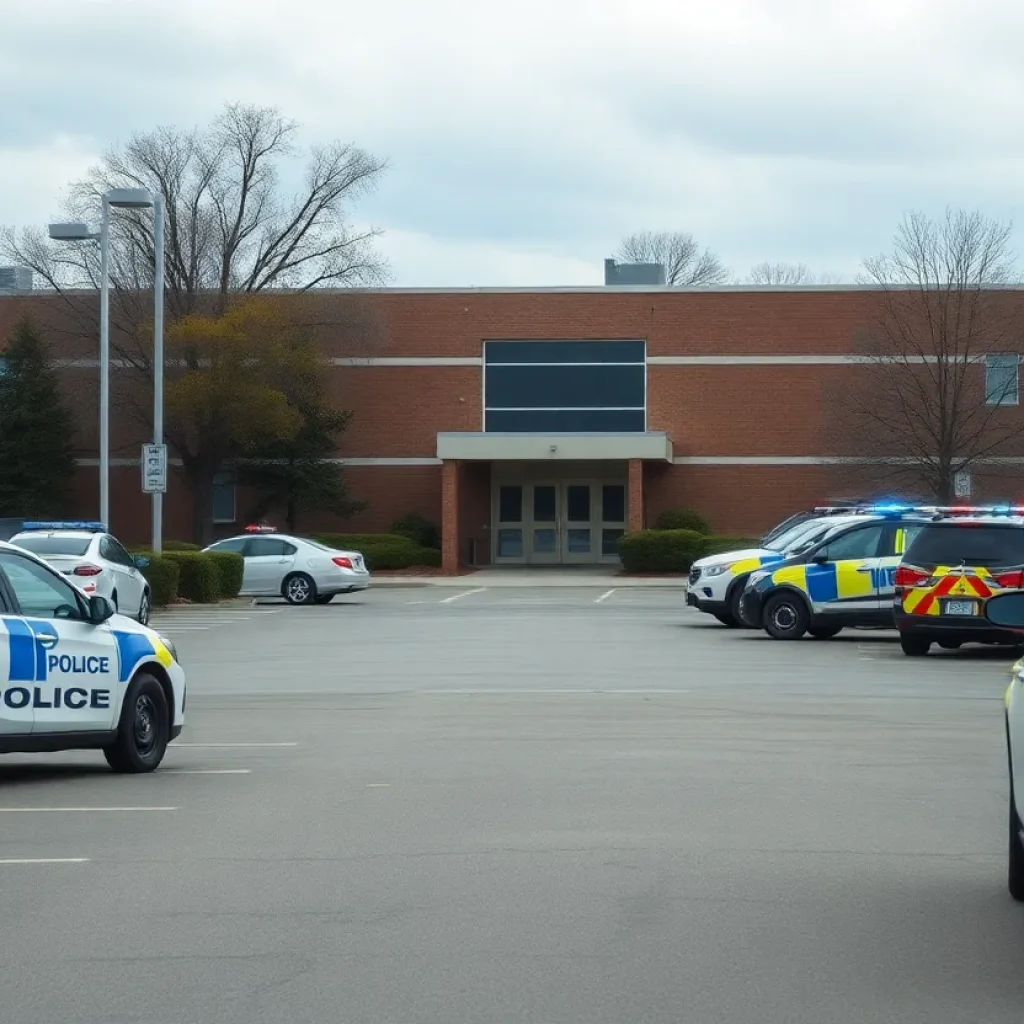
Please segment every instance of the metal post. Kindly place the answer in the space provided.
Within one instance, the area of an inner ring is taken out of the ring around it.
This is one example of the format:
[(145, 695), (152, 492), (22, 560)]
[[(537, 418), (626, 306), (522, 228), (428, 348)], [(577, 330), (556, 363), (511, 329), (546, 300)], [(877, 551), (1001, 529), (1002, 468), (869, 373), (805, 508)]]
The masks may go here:
[[(154, 278), (153, 399), (153, 444), (164, 444), (163, 410), (164, 374), (164, 340), (163, 336), (164, 306), (164, 209), (162, 196), (158, 195), (154, 199), (153, 211), (154, 221), (154, 243), (155, 255)], [(155, 492), (152, 496), (152, 550), (158, 554), (162, 552), (162, 536), (163, 492)]]
[(106, 529), (110, 529), (109, 506), (109, 413), (110, 369), (109, 258), (110, 208), (106, 195), (102, 202), (102, 213), (100, 237), (101, 261), (99, 381), (99, 518)]

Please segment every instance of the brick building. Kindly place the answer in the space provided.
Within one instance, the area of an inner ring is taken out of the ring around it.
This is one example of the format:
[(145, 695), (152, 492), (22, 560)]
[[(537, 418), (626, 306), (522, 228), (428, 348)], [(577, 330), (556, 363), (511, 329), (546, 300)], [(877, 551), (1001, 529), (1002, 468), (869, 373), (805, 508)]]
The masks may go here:
[[(829, 395), (859, 372), (854, 339), (875, 317), (878, 295), (864, 288), (698, 289), (607, 287), (542, 289), (386, 290), (362, 294), (382, 323), (384, 341), (372, 354), (354, 354), (327, 338), (337, 404), (355, 413), (338, 454), (354, 494), (370, 506), (344, 529), (383, 531), (401, 513), (418, 510), (443, 525), (444, 564), (551, 564), (614, 561), (618, 534), (647, 525), (663, 509), (686, 506), (702, 511), (718, 533), (757, 534), (794, 510), (833, 496), (870, 491), (877, 482), (872, 459), (855, 437), (837, 437), (828, 429)], [(132, 542), (145, 539), (150, 505), (140, 492), (139, 449), (146, 431), (118, 412), (116, 373), (112, 433), (112, 528)], [(88, 340), (71, 343), (56, 331), (73, 363), (67, 370), (71, 398), (82, 419), (77, 514), (96, 513), (95, 348)], [(244, 522), (248, 502), (225, 473), (217, 482), (210, 512), (218, 535), (235, 532)], [(172, 472), (165, 516), (167, 536), (189, 536), (192, 495)], [(975, 495), (1013, 496), (1021, 460), (1015, 453), (993, 460), (991, 480), (977, 479)], [(58, 314), (53, 300), (27, 295), (0, 299), (2, 336), (21, 313), (34, 310), (42, 323)], [(1012, 373), (1014, 388), (1005, 415), (1017, 417), (1016, 360), (997, 353), (978, 365), (979, 389), (988, 375)], [(338, 523), (310, 516), (303, 528), (338, 528)], [(324, 293), (323, 303), (351, 301), (346, 293)]]

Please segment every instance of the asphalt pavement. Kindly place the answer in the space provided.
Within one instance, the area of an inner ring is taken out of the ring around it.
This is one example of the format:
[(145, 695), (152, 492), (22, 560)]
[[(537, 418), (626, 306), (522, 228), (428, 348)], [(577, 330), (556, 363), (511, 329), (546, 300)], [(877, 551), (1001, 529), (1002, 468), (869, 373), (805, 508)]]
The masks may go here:
[(1004, 653), (971, 648), (908, 660), (890, 632), (855, 632), (832, 641), (775, 642), (760, 633), (729, 630), (689, 609), (673, 588), (490, 589), (384, 588), (308, 610), (272, 605), (166, 612), (153, 624), (174, 639), (189, 675), (188, 726), (157, 775), (114, 777), (97, 754), (10, 756), (0, 760), (0, 1019), (15, 1024), (420, 1024), (693, 1024), (1018, 1021), (1024, 1001), (1024, 912), (1005, 891), (1007, 781), (1001, 703), (1009, 662)]

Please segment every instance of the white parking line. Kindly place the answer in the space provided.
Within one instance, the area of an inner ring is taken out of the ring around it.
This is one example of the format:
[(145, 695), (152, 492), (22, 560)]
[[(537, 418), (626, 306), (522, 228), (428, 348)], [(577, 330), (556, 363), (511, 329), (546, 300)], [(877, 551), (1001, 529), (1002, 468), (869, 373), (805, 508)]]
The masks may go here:
[(494, 687), (488, 688), (435, 689), (418, 691), (421, 695), (491, 695), (495, 696), (527, 694), (531, 695), (666, 695), (689, 694), (691, 690), (683, 689), (588, 689), (578, 688), (574, 689), (564, 688), (506, 688)]
[(442, 599), (439, 603), (451, 603), (467, 596), (482, 592), (487, 588), (475, 588), (461, 592), (450, 597)]
[(197, 748), (264, 748), (297, 747), (298, 742), (250, 742), (206, 743), (183, 743), (175, 742), (172, 747), (175, 749), (182, 747)]
[(27, 858), (21, 859), (12, 858), (8, 859), (0, 859), (0, 866), (5, 865), (57, 864), (73, 864), (90, 863), (89, 858)]
[(176, 806), (141, 806), (97, 807), (81, 806), (79, 807), (0, 807), (0, 813), (74, 813), (78, 812), (87, 813), (129, 812), (173, 812), (180, 809)]
[(601, 603), (615, 593), (615, 588), (609, 590), (596, 599), (593, 603)]

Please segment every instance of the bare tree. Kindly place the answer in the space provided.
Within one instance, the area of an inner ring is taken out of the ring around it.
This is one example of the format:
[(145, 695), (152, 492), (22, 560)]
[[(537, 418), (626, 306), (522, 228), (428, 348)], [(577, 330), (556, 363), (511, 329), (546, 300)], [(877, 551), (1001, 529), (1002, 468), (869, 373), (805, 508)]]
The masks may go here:
[(885, 476), (925, 491), (943, 503), (953, 500), (955, 475), (1011, 451), (1024, 435), (1024, 419), (1017, 408), (1019, 363), (1024, 345), (1021, 294), (1005, 286), (1014, 280), (1014, 262), (1009, 247), (1011, 226), (984, 218), (980, 213), (948, 210), (937, 222), (918, 212), (905, 217), (896, 232), (892, 253), (865, 260), (864, 282), (876, 289), (877, 301), (860, 339), (859, 366), (850, 369), (833, 397), (835, 440), (876, 459), (875, 477)]
[(771, 286), (808, 285), (814, 283), (813, 276), (805, 264), (796, 264), (763, 262), (754, 266), (750, 272), (749, 283), (756, 285)]
[(691, 234), (682, 232), (652, 232), (646, 231), (632, 234), (623, 239), (615, 256), (618, 261), (632, 263), (658, 263), (664, 265), (666, 272), (666, 283), (670, 286), (679, 287), (724, 284), (728, 279), (729, 272), (714, 253), (707, 249), (702, 250)]
[(793, 264), (782, 262), (773, 263), (765, 261), (754, 266), (751, 270), (747, 283), (758, 286), (792, 286), (833, 285), (841, 283), (841, 276), (833, 274), (825, 273), (814, 275), (804, 263)]
[[(352, 144), (337, 142), (313, 148), (306, 154), (302, 185), (293, 196), (284, 196), (282, 164), (299, 156), (296, 140), (297, 125), (272, 108), (231, 104), (205, 129), (162, 128), (133, 136), (124, 147), (110, 151), (85, 179), (71, 186), (65, 212), (70, 220), (96, 221), (102, 194), (112, 188), (145, 187), (163, 196), (166, 205), (165, 272), (167, 317), (170, 322), (202, 310), (223, 311), (231, 294), (284, 288), (306, 290), (322, 286), (362, 285), (381, 281), (385, 266), (373, 250), (374, 231), (356, 231), (348, 221), (353, 203), (376, 185), (386, 164)], [(114, 210), (111, 224), (112, 348), (135, 369), (149, 370), (146, 326), (150, 318), (154, 248), (150, 211)], [(77, 302), (68, 290), (99, 286), (99, 255), (93, 243), (52, 245), (38, 228), (0, 231), (0, 258), (31, 268), (42, 283), (66, 297), (76, 328), (90, 335), (97, 331), (95, 304)]]

